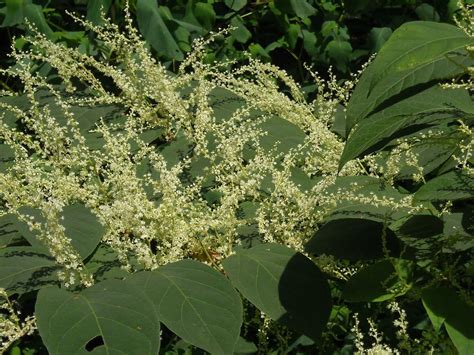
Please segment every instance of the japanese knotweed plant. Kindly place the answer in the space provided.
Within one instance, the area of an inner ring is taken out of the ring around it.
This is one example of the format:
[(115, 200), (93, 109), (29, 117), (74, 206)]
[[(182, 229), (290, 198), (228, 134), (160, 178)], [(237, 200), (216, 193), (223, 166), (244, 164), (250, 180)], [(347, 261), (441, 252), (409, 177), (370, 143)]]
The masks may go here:
[[(240, 338), (243, 313), (240, 293), (268, 318), (318, 342), (331, 314), (331, 287), (342, 288), (345, 302), (381, 302), (406, 295), (421, 298), (434, 324), (440, 323), (432, 314), (447, 312), (444, 322), (458, 349), (473, 346), (469, 331), (437, 303), (438, 289), (454, 296), (465, 315), (472, 312), (466, 258), (472, 250), (464, 221), (472, 192), (472, 101), (465, 87), (441, 88), (440, 79), (461, 78), (471, 71), (473, 37), (454, 26), (420, 21), (401, 26), (363, 73), (340, 85), (332, 75), (327, 82), (314, 73), (320, 95), (312, 102), (307, 102), (300, 87), (283, 71), (248, 57), (248, 64), (237, 66), (233, 62), (203, 64), (206, 45), (226, 30), (194, 43), (194, 50), (182, 63), (177, 73), (170, 73), (154, 59), (127, 15), (124, 32), (107, 20), (101, 28), (76, 17), (110, 51), (106, 59), (88, 56), (37, 33), (26, 38), (27, 44), (22, 51), (12, 48), (16, 66), (0, 71), (19, 80), (22, 92), (2, 92), (0, 189), (2, 230), (0, 256), (0, 284), (10, 296), (38, 291), (34, 315), (41, 339), (51, 354), (74, 354), (101, 348), (105, 352), (148, 354), (160, 351), (160, 323), (188, 343), (213, 353), (245, 352), (254, 345)], [(13, 308), (11, 312), (19, 337), (34, 330), (34, 318), (19, 319)], [(5, 350), (16, 338), (8, 334), (3, 344)], [(447, 259), (456, 261), (448, 267), (439, 264)], [(423, 244), (416, 233), (423, 233)]]

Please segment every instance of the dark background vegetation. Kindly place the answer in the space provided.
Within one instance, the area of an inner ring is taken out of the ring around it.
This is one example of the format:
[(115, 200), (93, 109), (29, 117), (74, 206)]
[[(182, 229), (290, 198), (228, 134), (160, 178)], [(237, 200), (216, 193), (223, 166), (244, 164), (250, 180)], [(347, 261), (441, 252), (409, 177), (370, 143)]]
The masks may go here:
[[(309, 95), (317, 89), (303, 64), (311, 66), (323, 76), (327, 76), (330, 66), (339, 78), (346, 78), (361, 68), (371, 55), (377, 52), (399, 26), (410, 21), (430, 21), (452, 23), (458, 0), (436, 0), (432, 1), (402, 0), (283, 0), (130, 0), (132, 17), (157, 58), (173, 72), (192, 47), (192, 40), (229, 26), (234, 28), (228, 36), (219, 39), (209, 46), (205, 60), (209, 62), (226, 60), (245, 61), (248, 55), (276, 65), (290, 73), (304, 88)], [(15, 64), (8, 55), (12, 45), (21, 49), (25, 44), (22, 35), (27, 31), (26, 22), (32, 23), (51, 40), (79, 48), (84, 53), (107, 58), (107, 50), (100, 41), (72, 20), (66, 11), (82, 15), (96, 25), (101, 25), (100, 7), (120, 27), (124, 26), (124, 0), (41, 0), (0, 0), (0, 69)], [(332, 341), (326, 341), (331, 347), (325, 351), (332, 354), (339, 348), (341, 354), (350, 353), (352, 339), (348, 337), (351, 322), (349, 309), (342, 304), (334, 306), (333, 324), (329, 326), (326, 335)], [(412, 331), (414, 335), (428, 342), (443, 353), (454, 353), (451, 343), (428, 332), (428, 320), (418, 301), (409, 301), (404, 306), (407, 311), (410, 324), (416, 324)], [(30, 354), (41, 354), (46, 352), (38, 336), (25, 339), (21, 346), (25, 355), (30, 348)], [(361, 319), (367, 319), (377, 306), (364, 304), (354, 306), (352, 310), (359, 313)], [(19, 88), (19, 83), (8, 77), (0, 75), (0, 87), (14, 90)], [(165, 341), (179, 353), (183, 353), (188, 346), (173, 338)], [(294, 347), (304, 348), (306, 339), (300, 337), (294, 341)], [(33, 300), (22, 300), (29, 308), (26, 313), (31, 313)], [(382, 325), (391, 326), (391, 319), (380, 317)], [(246, 314), (246, 322), (251, 324), (256, 314)], [(39, 66), (38, 70), (49, 71), (48, 66)], [(164, 334), (170, 338), (175, 336), (165, 329)], [(334, 298), (341, 298), (336, 288)], [(15, 354), (16, 345), (9, 354)], [(275, 348), (279, 344), (269, 344)], [(460, 210), (466, 206), (458, 205)], [(364, 332), (369, 332), (365, 325)]]
[[(345, 77), (360, 68), (370, 55), (377, 52), (395, 29), (405, 22), (417, 20), (451, 22), (458, 0), (436, 0), (432, 1), (408, 0), (301, 0), (130, 0), (132, 15), (137, 22), (143, 35), (159, 59), (173, 71), (191, 48), (194, 39), (208, 34), (212, 31), (231, 26), (235, 28), (230, 36), (215, 43), (209, 48), (206, 60), (244, 60), (246, 52), (264, 61), (271, 62), (286, 70), (310, 92), (314, 89), (302, 63), (309, 64), (324, 75), (331, 65), (338, 77)], [(70, 46), (79, 46), (85, 53), (101, 55), (101, 44), (88, 34), (66, 14), (66, 10), (82, 15), (96, 24), (102, 23), (99, 13), (101, 7), (105, 9), (107, 16), (120, 26), (124, 24), (124, 0), (5, 0), (0, 2), (0, 66), (4, 67), (13, 63), (7, 56), (13, 41), (18, 48), (24, 45), (21, 37), (25, 32), (25, 21), (31, 22), (50, 38)], [(12, 85), (8, 78), (2, 78), (2, 85)]]

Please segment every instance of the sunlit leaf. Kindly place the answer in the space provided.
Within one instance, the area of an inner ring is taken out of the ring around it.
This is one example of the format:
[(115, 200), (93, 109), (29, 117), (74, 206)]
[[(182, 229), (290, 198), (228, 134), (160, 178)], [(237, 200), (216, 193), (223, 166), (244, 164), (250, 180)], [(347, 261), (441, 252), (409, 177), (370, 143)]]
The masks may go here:
[(189, 260), (184, 260), (166, 265), (152, 272), (140, 272), (128, 278), (127, 282), (139, 287), (152, 302), (161, 321), (170, 329), (184, 340), (213, 354), (227, 354), (232, 353), (238, 341), (242, 322), (242, 304), (239, 296), (228, 280), (223, 275), (200, 262)]

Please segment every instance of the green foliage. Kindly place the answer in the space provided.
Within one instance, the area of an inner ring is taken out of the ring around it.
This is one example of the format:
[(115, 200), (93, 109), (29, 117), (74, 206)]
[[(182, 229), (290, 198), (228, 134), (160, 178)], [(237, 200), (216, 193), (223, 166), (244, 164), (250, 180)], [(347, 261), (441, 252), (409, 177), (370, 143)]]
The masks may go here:
[[(468, 354), (472, 352), (474, 348), (474, 332), (470, 325), (471, 321), (474, 316), (474, 306), (465, 302), (456, 291), (452, 288), (444, 286), (430, 287), (424, 290), (422, 296), (423, 304), (426, 309), (431, 320), (435, 328), (439, 330), (444, 322), (448, 333), (460, 354)], [(449, 306), (446, 305), (446, 300), (449, 300)]]
[(59, 269), (56, 264), (53, 258), (30, 246), (20, 246), (18, 247), (12, 246), (0, 250), (1, 255), (0, 260), (1, 269), (0, 274), (0, 287), (4, 289), (11, 294), (17, 293), (21, 294), (42, 288), (48, 285), (57, 283), (56, 273)]
[[(456, 8), (455, 2), (446, 2), (403, 1), (381, 2), (352, 1), (346, 4), (338, 0), (323, 1), (315, 0), (278, 0), (267, 1), (227, 0), (168, 1), (131, 1), (131, 11), (137, 20), (141, 33), (156, 52), (160, 59), (172, 62), (182, 60), (185, 54), (191, 50), (193, 40), (214, 30), (230, 26), (235, 28), (228, 39), (208, 48), (208, 60), (243, 59), (242, 51), (246, 50), (262, 60), (278, 59), (279, 65), (311, 88), (310, 78), (304, 73), (303, 63), (310, 62), (322, 70), (331, 65), (344, 75), (355, 69), (371, 54), (379, 51), (383, 44), (402, 23), (415, 20), (452, 22), (454, 12)], [(106, 16), (111, 16), (119, 26), (124, 26), (124, 19), (121, 15), (125, 4), (124, 0), (77, 1), (69, 0), (65, 1), (35, 2), (31, 0), (0, 1), (0, 14), (3, 18), (2, 26), (10, 31), (21, 33), (27, 20), (34, 24), (51, 39), (74, 45), (80, 44), (84, 52), (107, 55), (107, 51), (100, 42), (76, 30), (63, 9), (86, 15), (87, 19), (98, 25), (103, 24), (101, 9)]]
[(154, 2), (143, 0), (138, 0), (136, 5), (137, 9), (137, 19), (141, 33), (150, 43), (160, 56), (168, 56), (172, 59), (181, 60), (183, 59), (183, 54), (175, 40), (166, 25), (156, 3)]
[(412, 87), (435, 80), (455, 77), (463, 73), (470, 60), (468, 56), (462, 51), (465, 47), (473, 44), (474, 40), (460, 29), (454, 26), (429, 22), (413, 22), (401, 26), (391, 37), (369, 68), (362, 76), (358, 85), (351, 98), (348, 108), (346, 124), (347, 132), (373, 112), (386, 100)]
[[(314, 264), (303, 255), (283, 246), (275, 244), (263, 244), (251, 248), (237, 251), (235, 255), (224, 260), (223, 265), (224, 269), (234, 286), (250, 301), (258, 308), (274, 320), (278, 321), (318, 341), (328, 319), (331, 307), (330, 290), (324, 276)], [(308, 309), (312, 310), (308, 314)]]
[(125, 287), (132, 286), (143, 292), (153, 305), (159, 320), (182, 339), (211, 353), (220, 354), (232, 353), (239, 338), (239, 334), (242, 323), (242, 306), (240, 297), (227, 279), (218, 272), (200, 262), (188, 260), (178, 262), (164, 266), (155, 271), (138, 273), (125, 280)]
[[(320, 228), (306, 245), (306, 251), (311, 253), (332, 255), (338, 258), (356, 261), (361, 260), (371, 260), (381, 258), (388, 253), (395, 254), (400, 253), (400, 248), (399, 241), (391, 230), (384, 227), (383, 223), (367, 219), (346, 218), (348, 219), (336, 219), (328, 222)], [(355, 239), (354, 235), (358, 236)]]
[[(75, 204), (64, 207), (61, 216), (61, 223), (65, 230), (66, 235), (70, 238), (71, 243), (84, 260), (93, 253), (103, 237), (103, 226), (99, 223), (97, 219), (84, 205), (79, 204)], [(38, 233), (30, 231), (29, 226), (24, 222), (16, 219), (13, 223), (24, 238), (34, 247), (47, 253), (48, 248), (39, 239)], [(32, 217), (39, 221), (45, 223), (46, 221), (39, 210), (23, 207), (19, 210), (28, 218)]]
[[(27, 37), (26, 51), (14, 50), (15, 66), (1, 72), (16, 78), (23, 84), (22, 93), (2, 92), (0, 136), (0, 280), (2, 311), (0, 321), (2, 351), (26, 352), (28, 337), (37, 339), (52, 354), (103, 353), (216, 353), (340, 353), (398, 349), (414, 354), (455, 348), (461, 354), (470, 354), (474, 349), (472, 279), (474, 273), (472, 131), (472, 34), (465, 28), (434, 22), (442, 17), (433, 7), (417, 5), (414, 12), (426, 21), (409, 22), (394, 30), (384, 26), (371, 31), (373, 47), (381, 50), (357, 81), (339, 86), (334, 78), (325, 83), (313, 73), (320, 95), (311, 103), (287, 73), (253, 58), (242, 66), (207, 64), (213, 39), (198, 42), (188, 58), (192, 36), (205, 33), (226, 19), (238, 27), (227, 36), (263, 55), (283, 47), (291, 52), (301, 45), (313, 57), (329, 58), (344, 73), (354, 58), (348, 30), (336, 16), (343, 5), (328, 1), (271, 1), (262, 5), (239, 1), (190, 1), (171, 4), (137, 0), (132, 7), (145, 42), (129, 27), (122, 33), (112, 26), (93, 14), (101, 4), (106, 12), (121, 6), (116, 2), (105, 1), (87, 8), (89, 22), (83, 22), (102, 49), (102, 56), (87, 56), (80, 39), (75, 50), (38, 34)], [(258, 25), (248, 26), (261, 15), (286, 29), (284, 35), (266, 46), (250, 42)], [(29, 2), (6, 2), (4, 24), (19, 25), (28, 6), (40, 7)], [(172, 75), (149, 54), (148, 45), (163, 59), (184, 62)], [(354, 14), (379, 6), (367, 1), (353, 1), (346, 10)], [(360, 328), (372, 335), (380, 331), (373, 342), (364, 342)], [(309, 31), (322, 14), (321, 33)], [(223, 57), (231, 58), (229, 45), (223, 45)], [(313, 50), (316, 43), (323, 43), (322, 52)], [(256, 12), (244, 17), (243, 13), (254, 7)]]
[(87, 289), (79, 293), (72, 293), (56, 288), (43, 288), (38, 294), (35, 310), (37, 314), (39, 332), (50, 354), (79, 353), (89, 352), (97, 348), (106, 353), (116, 352), (129, 353), (154, 354), (158, 353), (160, 342), (159, 334), (160, 330), (158, 318), (150, 301), (142, 295), (142, 291), (129, 287), (123, 287), (123, 281), (108, 280)]

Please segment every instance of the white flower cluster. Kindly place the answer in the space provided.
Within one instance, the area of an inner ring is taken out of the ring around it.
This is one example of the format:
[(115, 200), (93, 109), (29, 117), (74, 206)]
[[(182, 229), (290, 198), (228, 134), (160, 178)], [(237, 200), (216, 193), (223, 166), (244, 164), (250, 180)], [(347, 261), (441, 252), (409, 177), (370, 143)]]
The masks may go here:
[(36, 319), (32, 316), (27, 316), (24, 320), (20, 319), (21, 314), (15, 309), (13, 304), (10, 300), (5, 290), (0, 288), (0, 354), (2, 354), (9, 349), (10, 346), (17, 340), (24, 336), (32, 334), (36, 328)]
[(368, 318), (369, 330), (369, 336), (373, 340), (369, 347), (366, 346), (364, 334), (360, 328), (360, 324), (359, 315), (355, 312), (352, 317), (355, 325), (350, 329), (354, 336), (354, 344), (357, 350), (356, 354), (365, 355), (393, 354), (410, 353), (431, 353), (434, 348), (426, 349), (425, 345), (421, 344), (419, 339), (411, 338), (408, 332), (408, 326), (409, 326), (405, 310), (395, 301), (392, 301), (387, 304), (387, 309), (391, 312), (394, 317), (393, 325), (395, 329), (395, 333), (398, 341), (397, 347), (393, 348), (384, 342), (384, 334), (379, 331), (376, 324), (372, 319)]
[[(59, 218), (62, 207), (79, 201), (91, 209), (105, 227), (102, 242), (112, 248), (125, 268), (154, 269), (164, 264), (190, 257), (218, 266), (219, 260), (231, 254), (233, 247), (241, 242), (242, 231), (301, 250), (323, 220), (342, 204), (362, 204), (384, 208), (389, 214), (401, 208), (414, 212), (423, 207), (414, 206), (410, 196), (397, 199), (386, 194), (368, 193), (355, 184), (342, 188), (332, 188), (339, 176), (378, 175), (366, 170), (362, 161), (350, 161), (339, 173), (338, 164), (344, 141), (329, 129), (336, 107), (345, 105), (357, 78), (339, 85), (333, 74), (326, 82), (313, 73), (319, 91), (315, 101), (307, 103), (299, 86), (283, 71), (250, 58), (247, 65), (237, 66), (230, 62), (211, 65), (201, 62), (206, 45), (225, 30), (195, 44), (195, 49), (184, 61), (176, 74), (172, 74), (154, 60), (136, 31), (127, 12), (125, 33), (109, 22), (100, 28), (80, 18), (75, 18), (96, 35), (108, 52), (106, 58), (94, 58), (37, 34), (29, 38), (28, 49), (11, 53), (19, 65), (1, 72), (17, 77), (22, 82), (29, 107), (23, 110), (10, 101), (0, 101), (0, 140), (14, 151), (15, 163), (0, 173), (2, 213), (14, 213), (27, 222), (63, 269), (59, 276), (66, 286), (78, 284), (89, 286), (94, 282), (64, 231)], [(266, 127), (282, 122), (302, 134), (302, 139), (292, 146), (273, 138)], [(63, 81), (57, 87), (32, 69), (33, 63), (47, 62)], [(113, 117), (105, 115), (90, 126), (91, 112), (113, 106), (121, 113)], [(39, 209), (46, 222), (32, 221), (19, 212), (25, 206)], [(18, 129), (11, 121), (12, 114), (23, 129)], [(396, 172), (389, 166), (385, 172), (392, 177)], [(416, 156), (411, 156), (412, 165), (417, 166)], [(90, 147), (91, 138), (100, 146)], [(164, 144), (151, 144), (159, 139)]]

